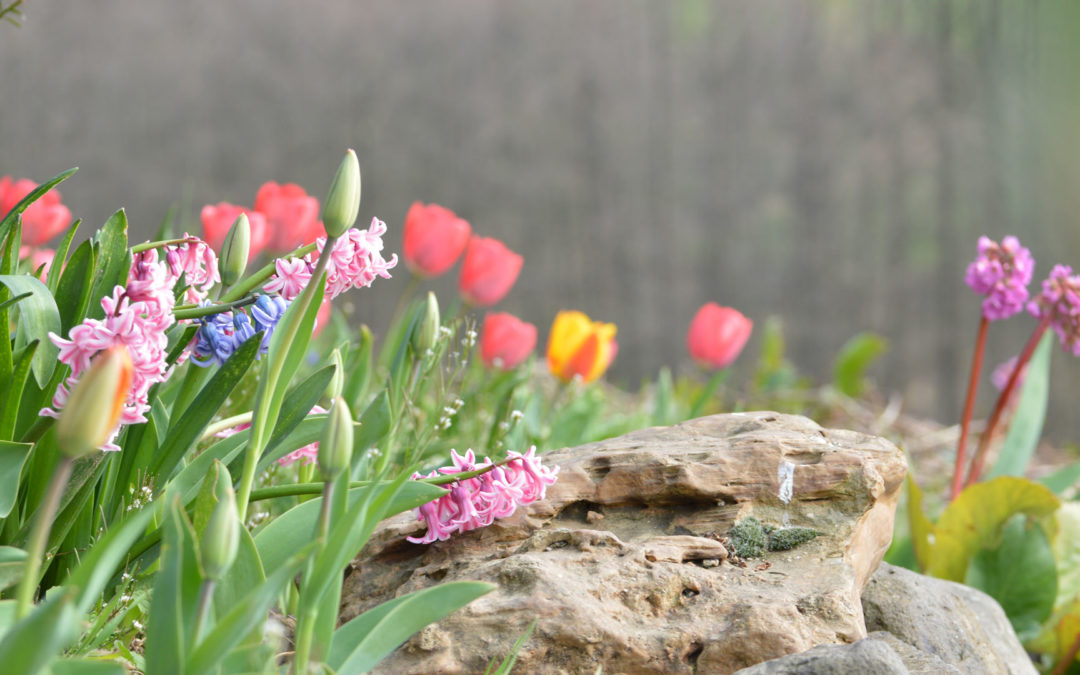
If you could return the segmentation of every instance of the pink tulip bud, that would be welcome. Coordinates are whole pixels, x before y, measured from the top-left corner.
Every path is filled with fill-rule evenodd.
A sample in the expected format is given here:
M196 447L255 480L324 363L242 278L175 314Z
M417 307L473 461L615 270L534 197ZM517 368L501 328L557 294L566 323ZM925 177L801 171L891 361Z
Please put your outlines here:
M473 236L469 241L459 279L459 291L468 304L477 307L485 307L493 305L502 300L513 286L523 265L523 257L507 248L501 241L491 238Z
M508 313L490 313L485 316L480 339L480 350L482 361L486 366L505 370L511 370L518 366L532 353L537 341L537 327Z
M717 369L725 368L736 359L752 333L753 322L737 310L710 302L700 308L691 322L687 334L687 348L692 358L706 368Z
M460 218L452 211L436 204L425 205L417 200L410 208L405 218L403 256L410 270L418 276L427 277L439 276L451 268L462 254L469 240L471 229L468 222Z

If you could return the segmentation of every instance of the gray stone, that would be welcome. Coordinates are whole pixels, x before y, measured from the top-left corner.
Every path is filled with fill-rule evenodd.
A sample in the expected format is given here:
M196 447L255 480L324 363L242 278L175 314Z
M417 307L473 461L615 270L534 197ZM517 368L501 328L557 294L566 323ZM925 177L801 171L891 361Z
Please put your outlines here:
M1036 671L999 604L984 592L956 583L927 577L902 568L882 564L863 591L862 603L867 629L871 631L886 631L902 641L920 650L934 655L963 672L975 675L1034 675Z
M822 645L801 653L789 655L736 671L738 675L909 675L909 671L900 657L889 645L880 640L864 639L852 644L832 645Z
M920 650L889 633L882 631L875 631L868 634L868 640L878 640L887 644L898 654L911 675L961 675L962 671L958 668L945 662L939 657L931 653Z

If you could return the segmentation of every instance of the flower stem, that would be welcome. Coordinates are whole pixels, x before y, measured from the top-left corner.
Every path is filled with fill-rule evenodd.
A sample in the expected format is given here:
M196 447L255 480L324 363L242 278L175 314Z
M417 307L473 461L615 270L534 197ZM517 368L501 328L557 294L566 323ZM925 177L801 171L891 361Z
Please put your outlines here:
M972 469L964 486L969 486L977 482L982 470L990 443L994 436L995 429L1019 379L1019 375L1030 360L1050 322L1048 317L1042 319L1035 329L1021 353L1005 387L1001 391L990 417L983 432L975 455L972 462Z
M237 300L259 287L277 272L275 263L271 262L235 285L221 298L225 303ZM317 249L316 244L312 243L296 249L283 258L299 258ZM329 237L324 247L324 252L332 249L333 243ZM312 279L318 278L314 273Z
M965 471L966 448L975 398L985 350L986 339L988 332L989 321L984 315L980 320L974 352L967 393L961 421L961 428L957 448L954 472L949 495L950 500L955 499L962 487Z
M30 611L35 590L38 584L49 533L64 490L72 473L73 460L65 455L60 458L47 489L45 497L39 510L29 540L27 565L17 590L15 620L22 619Z
M177 320L191 319L221 313L255 303L256 296L250 296L237 300L204 306L192 305L183 305L175 308L173 314Z
M174 245L179 245L187 243L192 243L200 241L197 237L190 236L188 237L179 238L149 242L145 242L131 247L131 252L135 254L149 250Z
M226 418L214 423L210 424L203 433L199 440L204 440L212 437L220 432L242 424L250 424L252 417L252 411L243 413Z
M196 614L196 622L194 628L194 635L196 645L200 642L202 633L209 615L210 608L212 602L215 583L212 579L204 579L200 588Z
M689 417L690 419L697 418L708 401L713 395L721 384L726 380L729 370L725 368L718 371L711 377L706 385L702 390L692 406Z

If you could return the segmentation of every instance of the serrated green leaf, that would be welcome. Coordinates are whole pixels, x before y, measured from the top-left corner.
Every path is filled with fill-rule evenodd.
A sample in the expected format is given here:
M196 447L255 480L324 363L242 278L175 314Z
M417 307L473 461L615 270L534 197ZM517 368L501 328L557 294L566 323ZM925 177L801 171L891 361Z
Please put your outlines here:
M49 332L60 334L61 326L60 314L52 295L44 283L28 275L0 275L0 283L7 287L14 296L30 292L29 296L18 304L18 329L16 346L25 345L34 340L40 341L31 364L35 378L40 386L45 386L51 377L60 351L49 338Z
M1027 367L1027 373L1020 393L1020 397L997 461L988 477L992 478L1004 475L1024 475L1041 437L1048 404L1051 354L1051 349L1055 336L1048 331L1040 341Z
M394 650L422 628L444 617L497 588L494 584L474 581L456 581L411 593L383 604L357 617L337 630L326 663L337 673L360 673L369 671Z
M982 549L973 556L964 583L988 593L1002 606L1020 640L1024 642L1038 635L1041 625L1051 614L1058 591L1058 582L1054 556L1045 533L1039 525L1027 523L1023 514L1011 517L1002 529L1001 540L996 547Z
M934 537L928 574L936 577L956 581L963 580L972 557L979 550L996 541L1004 524L1015 514L1024 514L1034 517L1048 516L1059 508L1061 502L1046 487L1022 478L1004 476L989 481L975 484L965 489L946 508L933 530Z
M864 388L866 372L870 366L888 350L888 341L874 333L864 332L856 335L849 339L840 350L834 363L833 380L834 387L842 393L853 398L859 398Z

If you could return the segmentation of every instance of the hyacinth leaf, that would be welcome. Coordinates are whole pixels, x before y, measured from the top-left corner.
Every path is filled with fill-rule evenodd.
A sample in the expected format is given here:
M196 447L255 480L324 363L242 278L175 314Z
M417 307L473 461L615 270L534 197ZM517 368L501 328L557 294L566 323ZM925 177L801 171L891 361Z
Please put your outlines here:
M0 590L11 587L21 579L28 554L25 550L9 546L0 546Z
M148 507L135 512L120 524L113 523L104 536L97 540L88 552L82 554L79 562L65 582L65 586L74 592L77 609L80 615L89 612L118 569L127 559L130 548L145 530L153 515L153 509Z
M40 386L44 387L51 377L60 351L49 338L49 332L59 333L61 329L60 315L55 301L48 288L39 280L28 275L0 275L0 283L7 287L12 295L21 295L30 292L30 296L20 302L18 306L19 311L16 347L24 346L34 339L41 343L31 363L35 379Z
M195 675L212 672L225 656L256 628L265 622L267 613L280 592L300 571L313 548L314 543L301 548L274 572L265 582L249 592L226 613L221 616L204 640L191 653L185 667L180 668L173 667L161 672L183 672Z
M1064 492L1075 485L1080 478L1080 462L1075 462L1037 480L1039 483L1044 485L1057 495L1061 495Z
M0 517L7 517L14 505L19 488L22 469L33 446L32 444L20 443L9 441L0 441Z
M1048 404L1051 355L1055 335L1048 331L1041 339L1028 365L1025 379L1019 395L1019 400L998 459L988 477L991 478L1004 475L1024 475L1041 437Z
M1015 514L1024 514L1034 517L1050 516L1060 507L1060 500L1046 487L1025 479L1007 476L1002 476L987 482L977 483L965 489L946 508L933 530L934 540L931 549L930 563L927 572L932 576L954 581L963 581L970 561L979 549L989 546L998 539L1003 525Z
M87 240L78 246L64 267L57 288L55 297L61 320L61 334L67 336L71 328L81 322L89 309L94 273L97 257L91 242Z
M309 540L316 529L322 498L318 497L300 504L270 521L267 525L257 532L254 539L265 569L273 570L284 562L292 553ZM447 493L444 489L429 484L416 481L407 481L394 493L386 510L386 517L412 509L436 499ZM369 499L375 486L364 486L349 490L349 505L353 505L362 499Z
M36 606L26 618L13 624L0 640L0 661L6 673L38 673L68 645L76 638L80 618L75 609L71 592L57 592L47 596L45 600Z
M146 634L145 657L148 672L182 672L191 652L198 595L201 583L195 534L176 498L167 502L163 540L159 558L160 566L155 576Z
M217 371L171 428L150 469L150 473L160 477L170 475L183 457L198 441L203 432L224 404L237 384L247 372L259 351L262 335L260 331L244 342Z
M250 590L266 582L266 576L253 539L246 528L239 528L239 543L237 557L215 589L214 596L214 604L220 616L239 604Z
M1043 528L1036 524L1028 524L1025 515L1011 517L1003 528L1000 542L996 547L980 550L972 559L964 583L988 593L1002 606L1022 643L1037 636L1043 623L1051 614L1058 591L1058 582L1053 551Z
M78 166L65 171L42 183L24 197L0 222L0 239L6 237L9 231L15 226L16 218L22 214L26 208L53 188L77 172Z
M308 377L288 393L283 402L268 443L258 464L258 470L263 470L286 452L276 452L286 438L308 417L313 407L318 403L334 375L334 366L329 366L320 369Z
M24 392L34 355L41 342L34 340L15 356L14 367L8 382L0 384L6 391L11 392L6 404L0 412L0 439L13 439ZM5 498L0 494L0 505ZM0 512L0 517L6 516L6 512Z
M393 417L388 392L384 389L375 398L364 411L360 419L360 427L354 435L354 446L351 460L353 473L355 477L370 448L381 448L383 455L389 455L389 450L382 441L390 432L393 422Z
M326 662L335 672L346 673L367 672L420 629L448 615L496 588L495 584L473 581L456 581L410 593L378 606L347 623L337 630Z
M127 671L120 663L113 661L86 659L63 659L50 664L50 675L125 675Z
M342 394L352 410L360 409L371 380L373 369L373 344L374 340L371 330L365 325L360 325L358 343L349 351L347 373Z
M667 426L675 422L674 401L674 384L670 368L662 367L658 375L653 400L652 418L651 422L652 426Z
M923 511L923 496L922 492L909 471L905 480L907 488L907 512L911 535L911 542L919 568L925 572L930 568L933 553L932 549L931 536L934 532L934 527L932 523Z
M125 284L131 265L131 253L128 247L127 229L128 225L125 211L121 209L113 214L96 234L93 241L97 256L96 272L91 297L98 298L111 294L115 286ZM99 305L90 308L89 315L94 318L103 318L105 309Z
M55 295L70 248L74 238L81 223L81 219L77 219L66 231L58 246L54 255L53 262L50 266L49 271L46 277L46 284L51 292Z
M867 331L856 335L849 339L840 350L835 360L833 372L833 385L840 392L851 398L859 398L865 387L866 372L870 366L888 350L888 341L879 335Z

